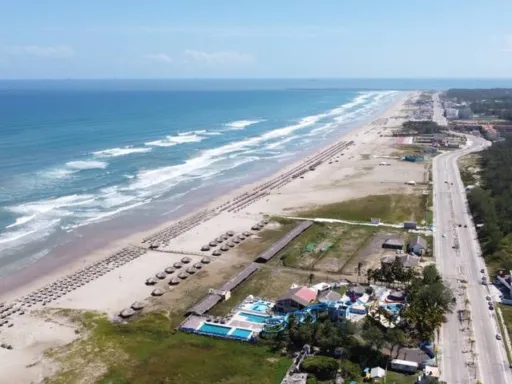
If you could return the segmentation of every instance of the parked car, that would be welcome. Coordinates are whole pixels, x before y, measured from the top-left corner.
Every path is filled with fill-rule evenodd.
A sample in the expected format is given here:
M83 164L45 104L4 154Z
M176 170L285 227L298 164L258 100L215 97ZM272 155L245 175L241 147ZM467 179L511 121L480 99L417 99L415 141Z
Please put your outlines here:
M496 335L496 339L499 340L503 339L502 338L502 337L498 332Z
M483 269L480 270L481 273L485 273L485 270Z
M492 304L490 305L489 306L489 310L492 310L490 311L494 310L494 306Z
M467 228L467 225L464 225L464 228Z
M486 300L491 301L491 297L490 296L486 296Z

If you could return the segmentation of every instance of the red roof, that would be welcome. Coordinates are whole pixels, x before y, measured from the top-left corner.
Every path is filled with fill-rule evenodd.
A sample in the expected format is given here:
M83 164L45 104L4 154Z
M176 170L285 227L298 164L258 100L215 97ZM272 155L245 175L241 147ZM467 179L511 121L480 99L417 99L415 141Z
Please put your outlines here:
M295 292L295 296L298 297L307 302L311 302L315 300L316 300L317 295L317 291L311 288L307 287L302 287L297 291Z

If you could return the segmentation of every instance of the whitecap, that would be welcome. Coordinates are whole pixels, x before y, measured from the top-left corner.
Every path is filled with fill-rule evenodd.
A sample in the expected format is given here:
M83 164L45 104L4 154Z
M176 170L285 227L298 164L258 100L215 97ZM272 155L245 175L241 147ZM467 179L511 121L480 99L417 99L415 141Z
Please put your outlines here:
M89 161L73 161L66 163L66 166L71 169L77 171L95 169L104 169L108 166L108 162L96 161L91 160Z
M146 153L151 151L153 149L149 148L138 148L130 146L125 146L127 147L117 148L113 148L99 151L93 152L93 155L99 157L116 157L121 156L138 153Z
M174 146L180 144L198 142L202 141L205 138L196 134L179 134L176 136L168 136L164 139L147 142L144 144L147 146L152 146L167 147Z
M260 123L266 121L264 120L236 120L238 121L233 121L225 124L224 126L229 128L233 130L238 130L243 129L249 126Z

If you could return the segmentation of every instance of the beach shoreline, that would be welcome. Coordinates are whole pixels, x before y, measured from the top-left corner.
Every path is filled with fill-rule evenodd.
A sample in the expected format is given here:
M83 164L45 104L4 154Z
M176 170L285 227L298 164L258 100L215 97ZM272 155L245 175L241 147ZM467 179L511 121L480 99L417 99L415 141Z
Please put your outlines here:
M87 256L64 263L65 258L56 258L53 270L37 269L38 277L19 277L20 285L1 294L0 301L8 308L12 305L8 319L13 326L2 330L0 338L3 342L14 347L14 352L0 348L0 375L12 377L19 382L39 381L56 370L53 360L42 357L46 348L66 345L79 337L77 325L43 315L48 310L66 310L93 311L106 314L109 319L117 319L120 311L139 301L145 302L149 310L168 308L185 312L191 300L207 293L209 288L219 287L232 275L251 262L255 256L239 249L240 237L245 233L257 242L259 237L256 225L268 216L286 214L295 209L341 201L373 194L385 194L391 191L408 193L405 181L423 176L422 168L397 160L395 165L406 171L397 173L392 167L379 168L378 154L389 155L394 140L383 131L397 127L404 121L401 112L406 101L414 96L414 92L403 93L384 111L341 135L337 140L268 176L221 195L182 218L173 220L112 242L106 246L92 251ZM205 252L202 247L225 235L231 231L234 244L217 256L211 251L219 251L220 245ZM386 184L375 180L384 176L394 178L394 182ZM169 269L171 279L159 279L158 275ZM370 157L365 166L359 164L362 154ZM153 297L155 288L164 295L161 300ZM377 174L370 175L365 169L371 164ZM171 281L183 275L180 282L173 285ZM362 185L352 184L355 178L361 179ZM145 284L148 278L153 279L154 285ZM159 249L151 249L158 242Z
M263 177L258 177L243 185L232 188L227 187L208 201L195 205L186 211L162 222L145 227L117 237L107 236L100 238L100 245L92 245L86 240L98 233L98 229L89 230L85 228L78 241L73 241L71 246L63 245L54 252L19 270L14 271L11 275L3 278L0 282L0 302L14 300L18 297L26 294L34 289L80 268L85 267L106 257L116 251L130 244L139 244L141 239L161 230L204 209L210 209L222 203L259 186L297 166L332 145L362 132L370 120L378 118L392 110L406 98L412 92L401 92L399 96L381 112L360 122L353 128L341 134L334 143L320 145L310 153L297 159L291 160L275 171ZM100 226L107 227L106 231L115 231L108 223L99 223Z

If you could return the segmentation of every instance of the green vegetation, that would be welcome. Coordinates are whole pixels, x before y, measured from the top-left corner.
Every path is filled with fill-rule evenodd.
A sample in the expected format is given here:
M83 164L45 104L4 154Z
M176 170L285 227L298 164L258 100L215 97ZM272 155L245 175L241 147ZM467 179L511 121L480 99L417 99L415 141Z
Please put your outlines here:
M145 315L126 324L113 324L104 317L93 313L74 314L75 321L80 321L89 334L86 338L76 341L66 348L50 351L49 355L61 362L62 367L55 377L45 379L47 384L74 383L77 377L82 377L87 374L93 377L100 372L106 371L98 383L122 383L139 384L168 383L237 383L248 382L275 383L281 381L292 360L276 354L263 345L253 345L174 332L169 317L162 313L152 313Z
M512 333L512 307L503 304L499 304L499 311L501 311L501 316L498 315L498 322L500 329L501 334L504 335L506 331L510 337ZM510 351L508 343L504 342L506 352L508 361L512 364L512 351Z
M294 240L281 252L276 259L280 261L284 266L304 269L309 270L316 270L330 272L342 272L347 268L353 267L353 263L357 264L357 256L359 251L378 230L378 228L369 226L351 225L336 223L315 223L312 227L299 236Z
M512 120L512 89L500 88L493 89L451 89L446 92L446 97L457 99L459 102L464 101L468 102L473 113L480 114L486 116L491 116L507 120Z
M414 220L419 222L423 220L425 216L426 206L426 199L424 196L415 194L391 194L387 195L373 195L343 202L330 204L318 207L310 210L296 213L303 217L316 217L337 219L353 221L369 222L371 218L380 218L382 222L391 223L396 223L410 220Z
M312 356L305 359L302 365L302 369L303 371L314 375L317 379L322 380L329 380L334 378L338 369L339 365L339 361L333 358L324 356Z
M504 268L512 270L512 174L510 170L512 166L512 140L508 139L502 142L496 143L481 153L481 185L472 189L468 196L469 204L475 223L484 225L477 231L487 265L494 269Z
M436 122L430 121L407 121L402 124L402 129L395 134L400 136L405 135L409 136L412 135L419 135L434 134L443 132L446 128L439 126Z

